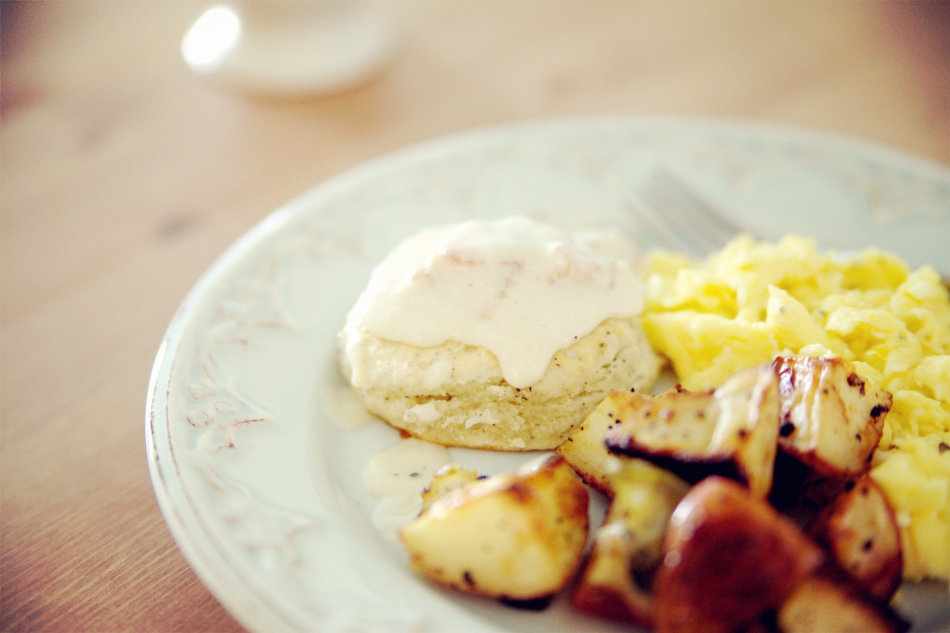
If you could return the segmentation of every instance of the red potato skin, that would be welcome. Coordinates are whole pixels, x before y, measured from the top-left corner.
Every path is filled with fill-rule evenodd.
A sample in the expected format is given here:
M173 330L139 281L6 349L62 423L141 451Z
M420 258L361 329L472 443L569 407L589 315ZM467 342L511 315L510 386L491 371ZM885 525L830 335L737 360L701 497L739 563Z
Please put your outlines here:
M765 611L781 604L800 581L824 562L821 548L803 535L797 526L735 481L711 476L693 487L676 509L667 529L664 542L665 558L656 575L655 630L659 633L725 633L739 629Z

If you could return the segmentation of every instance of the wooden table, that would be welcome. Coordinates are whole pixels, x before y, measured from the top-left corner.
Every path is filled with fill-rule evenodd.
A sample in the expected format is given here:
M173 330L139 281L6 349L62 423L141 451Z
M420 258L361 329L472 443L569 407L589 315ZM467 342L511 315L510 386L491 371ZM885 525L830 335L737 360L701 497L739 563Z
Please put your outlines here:
M385 73L358 88L317 98L289 100L252 97L216 86L190 73L179 56L180 38L203 6L198 2L97 1L2 2L2 168L0 172L2 307L0 342L2 507L0 511L0 631L229 631L241 628L194 575L172 540L154 499L146 463L142 423L149 370L164 329L188 289L218 254L271 210L318 182L380 154L420 140L475 126L541 117L595 114L665 114L737 117L806 126L886 144L950 165L950 4L854 2L734 3L565 0L411 0L390 3L401 46Z

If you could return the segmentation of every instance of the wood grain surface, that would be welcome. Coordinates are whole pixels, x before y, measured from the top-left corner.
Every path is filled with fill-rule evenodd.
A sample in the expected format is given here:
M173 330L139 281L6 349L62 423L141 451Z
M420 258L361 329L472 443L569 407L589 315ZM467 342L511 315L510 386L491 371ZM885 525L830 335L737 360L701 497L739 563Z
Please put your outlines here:
M189 72L178 52L183 33L205 5L194 1L99 0L2 2L2 110L0 114L0 426L0 631L236 631L242 629L190 570L161 517L149 479L142 433L148 374L162 334L189 287L226 247L273 209L311 186L369 159L417 141L481 125L558 116L607 114L707 116L769 121L849 135L950 164L950 3L621 1L617 0L397 0L385 5L395 20L400 47L386 71L363 85L336 94L291 100L248 95L216 85Z

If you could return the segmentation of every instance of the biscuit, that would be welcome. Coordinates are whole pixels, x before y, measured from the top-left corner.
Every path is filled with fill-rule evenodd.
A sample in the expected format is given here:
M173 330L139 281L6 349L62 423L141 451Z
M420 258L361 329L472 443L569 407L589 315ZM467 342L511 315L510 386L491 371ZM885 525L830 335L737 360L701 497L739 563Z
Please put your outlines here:
M559 446L609 392L619 390L648 390L658 377L662 361L650 346L637 317L608 319L572 344L555 353L541 379L528 387L517 388L505 381L499 361L489 350L452 341L433 347L420 347L387 340L360 330L341 331L340 362L343 375L354 388L366 408L396 428L417 438L444 445L508 451L545 450Z

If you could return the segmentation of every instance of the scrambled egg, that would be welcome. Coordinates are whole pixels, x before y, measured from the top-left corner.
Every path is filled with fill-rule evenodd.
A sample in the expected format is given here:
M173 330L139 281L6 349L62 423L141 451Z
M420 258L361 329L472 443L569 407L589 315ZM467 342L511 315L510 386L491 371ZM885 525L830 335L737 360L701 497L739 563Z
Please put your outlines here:
M872 249L852 255L819 252L813 240L792 236L775 243L759 242L743 235L701 263L673 253L652 253L647 265L647 294L642 324L654 348L669 358L679 381L686 389L712 389L743 367L770 360L778 354L836 355L854 362L859 372L870 382L893 393L893 403L872 468L872 477L886 490L902 529L906 579L950 578L950 298L937 273L929 266L913 270L897 256Z

